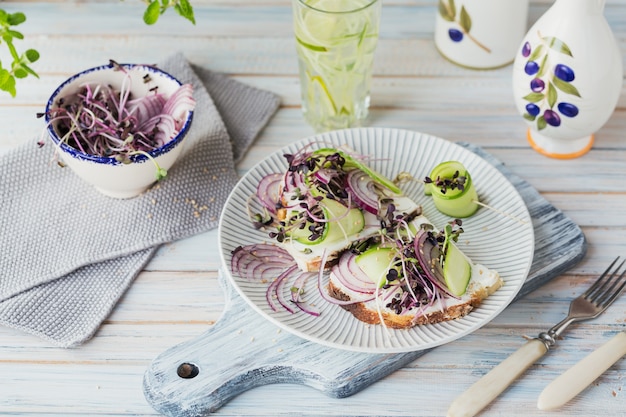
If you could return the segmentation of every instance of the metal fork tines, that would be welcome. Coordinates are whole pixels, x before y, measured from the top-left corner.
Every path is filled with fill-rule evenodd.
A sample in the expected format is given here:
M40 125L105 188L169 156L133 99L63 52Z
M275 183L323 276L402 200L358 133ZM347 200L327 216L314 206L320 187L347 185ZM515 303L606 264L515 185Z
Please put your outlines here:
M626 280L623 279L626 273L626 268L619 274L626 260L625 258L616 268L613 268L619 259L619 255L607 268L593 284L593 285L582 294L571 302L567 317L547 331L539 334L538 339L544 342L548 349L554 345L558 336L572 323L591 319L595 318L607 309L617 298L626 286Z

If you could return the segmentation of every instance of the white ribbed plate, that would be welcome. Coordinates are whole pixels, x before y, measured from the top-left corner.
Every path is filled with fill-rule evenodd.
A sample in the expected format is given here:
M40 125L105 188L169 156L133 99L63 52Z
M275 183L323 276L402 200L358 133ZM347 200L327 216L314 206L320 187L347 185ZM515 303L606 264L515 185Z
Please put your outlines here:
M365 128L330 132L310 137L276 152L252 168L237 185L227 201L220 220L219 233L220 254L226 274L242 297L260 314L287 331L314 342L342 349L373 353L395 353L422 350L441 345L473 332L497 316L513 299L526 279L533 259L534 245L533 226L526 206L513 185L494 167L475 154L451 142L421 133L394 129L376 128ZM439 161L454 160L462 162L471 174L481 201L523 222L515 221L510 217L482 208L472 217L464 220L459 246L473 261L499 271L505 285L466 317L433 325L418 326L402 330L386 329L379 325L368 325L356 319L348 312L323 300L317 288L317 279L310 280L305 289L305 299L322 313L317 317L303 313L273 312L265 299L267 285L253 282L233 274L230 269L231 251L240 245L271 241L266 232L255 230L249 221L246 206L260 179L267 174L284 171L287 166L282 154L295 152L307 143L314 143L312 147L337 146L345 144L360 153L374 157L367 165L392 179L400 172L405 171L422 180ZM451 219L436 210L430 198L424 196L422 183L416 181L403 188L404 192L423 207L425 215L436 225L441 227Z

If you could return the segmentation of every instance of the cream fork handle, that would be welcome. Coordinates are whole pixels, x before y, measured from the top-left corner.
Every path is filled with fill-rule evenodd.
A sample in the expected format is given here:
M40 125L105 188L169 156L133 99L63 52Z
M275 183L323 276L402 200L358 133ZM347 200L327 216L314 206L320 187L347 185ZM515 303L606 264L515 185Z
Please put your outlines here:
M584 358L553 381L543 390L538 399L537 405L540 410L551 410L562 406L582 391L605 371L626 354L626 333L620 332L610 340L593 352Z
M531 339L519 349L498 365L476 382L472 386L453 401L447 413L447 417L471 417L478 413L501 393L533 364L546 353L548 349L542 340L535 339Z

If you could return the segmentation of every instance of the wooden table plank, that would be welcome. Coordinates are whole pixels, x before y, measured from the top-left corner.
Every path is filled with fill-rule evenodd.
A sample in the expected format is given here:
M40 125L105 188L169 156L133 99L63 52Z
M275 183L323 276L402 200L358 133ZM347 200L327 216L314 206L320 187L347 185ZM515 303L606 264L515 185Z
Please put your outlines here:
M523 343L523 335L533 336L561 319L571 298L580 293L615 255L626 255L626 144L626 95L622 92L616 112L598 134L593 151L573 161L551 160L531 151L525 139L525 128L513 105L510 84L511 66L494 71L469 71L450 64L436 52L432 39L437 1L394 0L385 2L380 43L375 62L370 125L403 128L480 145L505 162L511 170L531 183L552 203L581 226L589 244L586 258L571 270L509 307L488 325L473 334L435 350L356 395L345 399L329 398L311 388L284 384L257 388L238 397L218 411L217 415L369 415L442 416L453 398ZM138 1L71 0L29 1L0 3L0 9L25 11L29 20L19 27L26 37L17 46L38 48L43 58L34 66L42 78L20 80L16 99L0 94L0 155L20 144L35 140L44 126L34 115L42 109L52 90L65 78L83 68L106 63L110 57L122 61L158 62L167 52L183 51L193 62L280 95L283 106L238 167L241 175L261 158L287 144L314 133L302 120L289 0L191 0L196 9L197 26L190 25L170 10L155 26L145 26L141 20L144 4ZM90 343L68 350L51 347L47 342L13 329L0 326L0 415L43 416L158 416L143 397L142 377L151 360L170 346L198 336L219 320L225 301L218 281L217 231L212 231L161 247ZM544 358L481 415L515 417L547 415L534 407L538 394L547 383L626 325L626 298L621 299L597 320L571 327L552 353ZM595 415L626 416L625 360L614 365L584 393L554 415L582 416ZM621 0L607 0L605 15L620 45L626 65L626 4ZM530 23L540 16L554 0L534 0L530 12ZM7 57L0 51L3 65Z

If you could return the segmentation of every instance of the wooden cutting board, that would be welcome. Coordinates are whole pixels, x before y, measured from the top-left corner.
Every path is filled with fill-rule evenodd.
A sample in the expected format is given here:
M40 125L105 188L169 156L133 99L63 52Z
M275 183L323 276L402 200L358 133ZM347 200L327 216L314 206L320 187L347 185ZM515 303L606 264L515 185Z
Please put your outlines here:
M197 338L170 348L155 359L145 373L143 386L145 397L155 410L167 416L187 417L205 415L216 410L238 394L258 386L274 383L291 383L311 386L330 396L339 398L350 396L418 358L428 351L387 354L372 354L335 349L311 342L282 330L254 311L236 292L226 278L221 280L226 299L225 311L217 323ZM533 221L535 240L535 252L529 275L517 298L529 293L573 266L586 254L586 240L580 228L546 200L528 183L510 172L500 161L476 146L466 143L460 143L496 167L510 180L525 201Z

